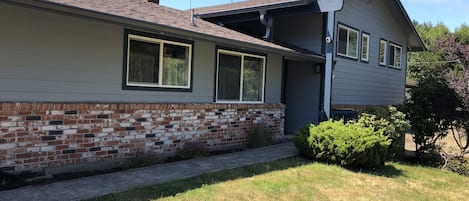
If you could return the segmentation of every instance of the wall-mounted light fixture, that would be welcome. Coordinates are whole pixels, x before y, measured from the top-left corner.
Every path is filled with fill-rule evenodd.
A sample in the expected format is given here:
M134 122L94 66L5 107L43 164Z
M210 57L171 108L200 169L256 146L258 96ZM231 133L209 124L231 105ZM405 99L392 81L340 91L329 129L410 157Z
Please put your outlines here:
M315 67L315 71L316 73L320 73L321 71L322 65L320 64L316 64Z

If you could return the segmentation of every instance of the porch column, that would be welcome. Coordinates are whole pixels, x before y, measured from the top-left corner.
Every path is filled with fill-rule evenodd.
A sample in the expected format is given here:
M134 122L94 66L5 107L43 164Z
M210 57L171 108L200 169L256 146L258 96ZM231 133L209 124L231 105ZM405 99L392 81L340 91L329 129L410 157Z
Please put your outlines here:
M326 40L326 59L325 68L324 91L324 108L323 108L327 118L330 118L331 108L331 103L332 83L333 63L334 41L335 31L334 33L335 15L335 11L328 11L327 16L327 32L325 42Z

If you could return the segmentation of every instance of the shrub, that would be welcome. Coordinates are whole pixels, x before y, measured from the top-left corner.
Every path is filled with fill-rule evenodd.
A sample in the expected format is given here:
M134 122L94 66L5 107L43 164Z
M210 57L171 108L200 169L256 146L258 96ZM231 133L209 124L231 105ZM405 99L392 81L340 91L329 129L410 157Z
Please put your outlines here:
M136 157L127 159L127 161L123 166L124 169L130 169L142 167L145 167L157 164L164 162L164 159L155 154L147 153Z
M313 150L309 148L309 146L308 139L310 135L309 128L308 126L299 130L295 135L293 140L294 140L295 147L298 149L300 154L302 154L302 155L312 159L311 157L313 154L311 151Z
M384 165L387 148L390 143L385 135L384 137L382 130L376 131L371 127L364 127L360 124L351 122L344 124L343 121L334 121L330 120L317 125L311 125L309 128L308 147L304 149L304 145L300 141L306 132L303 131L298 133L295 139L301 153L314 160L330 163L353 168L376 168Z
M455 157L448 162L447 166L447 170L454 172L460 175L467 176L469 176L469 162L463 158L459 158Z
M253 148L271 145L273 143L271 130L267 128L262 126L255 126L252 130L249 136L248 135L247 144L248 148Z
M198 158L203 157L209 155L209 150L207 144L202 142L190 142L185 144L184 144L183 148L178 150L176 154L176 158L177 157L184 160L185 159Z
M414 131L414 139L417 149L417 156L420 161L423 161L421 157L426 153L430 153L434 151L436 141L444 137L448 134L448 130L458 114L457 109L461 104L459 99L455 90L450 88L446 82L440 78L429 77L424 79L419 80L419 84L410 90L411 98L406 103L406 108L407 116L412 126L412 130Z
M360 116L358 123L366 127L373 127L377 131L383 128L384 135L388 137L391 143L388 149L387 156L387 160L399 160L403 159L405 150L405 134L410 130L410 125L406 118L405 114L397 110L397 108L393 106L383 107L378 107L367 107Z

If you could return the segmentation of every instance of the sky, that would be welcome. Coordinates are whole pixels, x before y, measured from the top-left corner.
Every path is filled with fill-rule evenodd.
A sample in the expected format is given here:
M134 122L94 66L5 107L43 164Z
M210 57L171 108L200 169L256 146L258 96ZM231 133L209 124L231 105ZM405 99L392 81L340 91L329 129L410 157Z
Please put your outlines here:
M469 0L401 0L411 19L415 19L419 22L431 22L435 24L439 22L442 22L448 26L451 31L453 31L462 24L465 23L469 26ZM166 6L184 10L191 8L193 8L214 5L241 1L239 0L191 0L182 0L160 0L161 4Z

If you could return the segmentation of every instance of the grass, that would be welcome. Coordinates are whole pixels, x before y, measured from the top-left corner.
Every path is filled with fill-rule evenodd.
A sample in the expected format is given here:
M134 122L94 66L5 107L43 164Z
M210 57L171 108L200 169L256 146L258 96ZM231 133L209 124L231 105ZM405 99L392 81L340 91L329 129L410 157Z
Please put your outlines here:
M136 189L121 193L113 194L98 198L97 201L120 200L202 200L284 200L288 201L297 200L410 200L466 200L469 196L469 178L432 168L394 163L389 163L385 168L374 171L354 171L335 166L312 162L299 156L287 159L208 174L203 175L192 178Z

